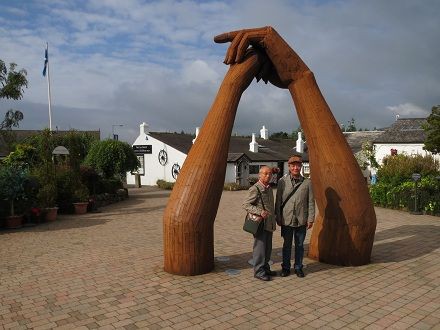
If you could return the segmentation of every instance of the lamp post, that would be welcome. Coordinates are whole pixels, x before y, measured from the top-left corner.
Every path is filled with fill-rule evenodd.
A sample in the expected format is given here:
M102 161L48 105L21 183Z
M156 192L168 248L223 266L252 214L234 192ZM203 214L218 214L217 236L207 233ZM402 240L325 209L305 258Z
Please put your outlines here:
M114 140L118 140L118 135L114 133L114 128L117 127L123 127L123 124L115 124L117 125L112 125L112 136Z

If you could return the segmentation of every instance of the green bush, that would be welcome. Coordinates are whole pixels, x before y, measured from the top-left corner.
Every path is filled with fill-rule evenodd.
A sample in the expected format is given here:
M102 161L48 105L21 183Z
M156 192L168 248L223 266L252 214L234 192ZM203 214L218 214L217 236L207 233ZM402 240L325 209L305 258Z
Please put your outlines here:
M169 182L162 180L158 179L156 183L159 188L167 190L172 190L174 186L175 183L173 182Z
M111 178L118 176L121 178L125 176L126 172L135 171L140 165L139 161L131 146L128 143L115 140L108 139L101 141L95 141L92 145L84 161L84 164L91 166L106 178Z
M77 182L77 178L73 170L65 169L63 170L59 170L56 175L57 197L57 205L67 204L71 204L74 200L73 196L74 188Z
M73 193L74 202L88 202L90 194L88 188L83 184L81 183L77 185Z
M118 190L123 188L123 184L121 180L119 179L102 179L101 182L101 187L102 191L99 193L105 193L116 194Z
M406 181L396 186L394 186L390 183L379 182L378 184L370 186L370 194L374 204L380 206L397 209L415 210L415 185L413 181ZM418 210L422 210L430 214L440 214L440 183L436 176L432 176L423 177L419 183L417 188L418 204Z
M389 156L384 159L383 164L378 171L378 183L374 185L370 186L370 195L375 205L391 208L413 210L415 209L415 184L412 180L412 173L418 173L422 175L421 180L418 184L417 195L417 208L431 214L436 214L440 213L440 179L439 181L440 169L439 163L431 156L414 155L410 156L403 154Z
M390 183L394 186L398 185L406 181L411 180L411 175L414 173L420 173L424 177L432 175L438 175L439 171L439 162L435 160L432 156L413 155L397 154L399 155L388 156L384 158L382 166L378 169L377 175L380 182L386 183Z
M0 167L0 199L4 199L9 201L9 215L13 216L16 215L16 210L15 205L18 201L23 200L27 198L26 193L26 184L29 178L29 174L27 170L22 168L18 166L4 165Z

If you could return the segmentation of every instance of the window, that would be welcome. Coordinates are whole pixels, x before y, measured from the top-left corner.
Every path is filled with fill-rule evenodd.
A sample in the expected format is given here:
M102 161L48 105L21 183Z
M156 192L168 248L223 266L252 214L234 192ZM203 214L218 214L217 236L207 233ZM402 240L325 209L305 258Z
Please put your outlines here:
M260 165L249 165L249 174L258 174L260 169Z

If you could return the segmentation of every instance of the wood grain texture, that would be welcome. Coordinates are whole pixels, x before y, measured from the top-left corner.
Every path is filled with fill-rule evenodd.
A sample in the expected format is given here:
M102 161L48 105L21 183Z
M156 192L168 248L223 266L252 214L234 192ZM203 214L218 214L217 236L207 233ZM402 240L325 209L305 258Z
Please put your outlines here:
M376 217L370 196L359 166L353 155L349 146L319 89L312 73L308 72L299 80L289 86L302 127L307 138L312 183L319 213L314 225L309 248L309 257L331 264L350 266L369 264L376 226Z
M181 275L196 275L210 272L214 266L214 240L213 225L216 215L224 183L229 143L238 104L241 96L261 67L262 56L251 52L242 63L231 65L221 85L217 95L201 128L199 134L186 159L175 184L165 211L163 221L164 243L164 270L169 273Z

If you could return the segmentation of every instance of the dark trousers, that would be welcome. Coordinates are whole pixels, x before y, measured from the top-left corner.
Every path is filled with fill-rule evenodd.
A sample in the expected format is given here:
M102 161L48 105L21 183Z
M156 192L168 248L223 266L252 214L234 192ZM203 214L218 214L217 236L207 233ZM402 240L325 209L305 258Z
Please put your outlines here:
M307 226L305 225L297 227L286 226L282 226L281 230L281 234L284 240L282 252L282 256L283 260L282 265L282 269L285 270L290 271L291 267L291 263L290 261L291 257L292 243L294 237L295 251L295 259L294 268L298 270L298 269L302 269L303 265L304 247L304 243L306 235L306 230Z
M254 237L253 253L254 275L265 275L270 269L269 263L271 255L272 249L272 239L273 233L265 230L261 228Z

